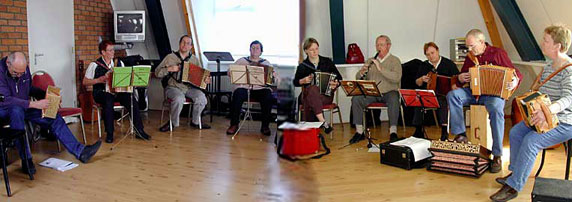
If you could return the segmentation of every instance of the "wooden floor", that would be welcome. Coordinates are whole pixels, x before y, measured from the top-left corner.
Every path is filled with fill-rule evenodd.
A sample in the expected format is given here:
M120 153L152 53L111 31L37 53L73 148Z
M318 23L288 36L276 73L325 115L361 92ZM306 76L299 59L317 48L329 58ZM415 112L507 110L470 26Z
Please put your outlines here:
M498 174L485 173L481 178L475 178L432 172L425 169L407 170L379 164L379 153L368 153L363 142L341 149L353 135L353 130L346 124L344 129L336 124L333 141L328 138L327 143L332 150L331 154L320 159L294 162L278 159L272 138L264 138L259 142L259 122L251 122L248 134L241 134L234 140L225 134L229 121L222 117L214 117L213 129L200 131L184 125L171 134L158 132L160 112L151 112L145 122L146 130L154 139L150 142L128 139L111 152L109 144L104 144L91 162L65 172L61 172L41 167L36 164L50 156L80 162L66 152L56 153L55 142L41 142L33 147L34 160L38 170L33 182L20 172L20 160L8 166L13 194L9 201L198 201L473 201L489 201L488 197L501 187L493 179L507 173L509 152L507 138L505 138L504 171ZM561 147L547 152L547 161L541 177L563 178L565 161L565 155ZM515 201L529 201L534 178L530 177L524 189ZM388 140L387 123L373 130L378 142ZM90 130L92 125L86 125L90 145L97 139L97 130ZM439 130L434 126L427 128L431 138L438 138ZM399 134L409 136L414 128L399 128ZM6 201L7 197L3 187L0 187L0 201ZM116 140L120 137L119 127L116 127ZM77 131L77 124L72 124L72 130ZM538 165L538 159L533 174Z

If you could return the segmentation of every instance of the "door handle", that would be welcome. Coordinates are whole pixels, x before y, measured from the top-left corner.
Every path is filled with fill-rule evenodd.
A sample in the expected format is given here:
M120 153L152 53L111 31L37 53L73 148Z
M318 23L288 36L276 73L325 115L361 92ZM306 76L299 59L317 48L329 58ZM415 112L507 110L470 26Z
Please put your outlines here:
M34 56L34 65L37 65L37 58L40 57L44 56L44 54L42 53L35 53Z

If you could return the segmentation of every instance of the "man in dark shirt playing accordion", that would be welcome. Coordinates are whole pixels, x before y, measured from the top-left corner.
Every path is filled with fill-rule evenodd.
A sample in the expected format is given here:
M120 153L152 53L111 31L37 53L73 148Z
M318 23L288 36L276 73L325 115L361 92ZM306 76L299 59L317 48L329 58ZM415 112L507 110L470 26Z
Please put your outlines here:
M448 93L447 97L447 101L449 105L450 113L450 132L456 136L454 141L468 143L466 135L466 129L463 114L463 106L471 104L480 104L484 105L489 114L491 128L493 141L492 152L494 156L493 163L490 171L494 173L502 171L502 164L501 160L504 131L504 107L506 100L500 97L483 95L477 98L472 95L471 89L466 88L459 88ZM474 58L468 57L465 61L458 78L457 86L461 87L465 84L470 82L471 78L469 72L469 68L473 67L477 64L488 64L515 69L515 73L516 75L512 81L508 81L507 90L512 91L517 87L522 77L518 69L514 68L506 52L500 48L494 47L485 42L485 37L481 30L473 29L468 32L466 36L466 44Z

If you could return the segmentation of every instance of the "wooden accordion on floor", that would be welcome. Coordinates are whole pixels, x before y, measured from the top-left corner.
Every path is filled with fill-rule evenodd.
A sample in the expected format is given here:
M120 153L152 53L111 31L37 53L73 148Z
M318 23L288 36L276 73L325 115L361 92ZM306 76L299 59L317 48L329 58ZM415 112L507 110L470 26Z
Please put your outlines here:
M467 175L475 177L479 177L490 167L490 156L491 152L487 149L480 145L458 143L454 142L432 140L429 150L433 156L429 161L428 170L432 170L457 174Z
M514 69L500 66L490 65L479 65L474 67L469 68L470 77L471 77L470 87L473 95L478 96L482 95L497 96L502 98L506 100L512 95L513 91L507 89L508 83L514 79Z
M547 95L541 93L537 91L532 91L534 92L529 92L515 98L519 110L521 115L523 116L523 120L526 125L535 131L539 133L545 133L554 128L558 126L559 121L556 115L553 115L548 107L551 105L551 102ZM532 112L537 109L541 109L546 119L547 124L540 126L531 125L530 123Z

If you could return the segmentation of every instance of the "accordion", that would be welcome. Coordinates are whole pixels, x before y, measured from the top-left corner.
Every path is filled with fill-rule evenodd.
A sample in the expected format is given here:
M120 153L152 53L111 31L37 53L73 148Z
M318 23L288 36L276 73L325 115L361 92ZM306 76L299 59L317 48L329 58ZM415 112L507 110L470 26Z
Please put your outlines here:
M548 96L537 91L532 91L534 92L529 92L515 98L519 110L521 115L523 116L523 120L526 125L535 131L539 133L545 133L554 128L558 126L559 122L557 116L551 113L548 107L551 103L551 102ZM539 126L537 125L531 125L530 121L532 117L531 116L533 111L537 110L537 109L541 110L546 118L546 122L547 124Z
M439 75L436 73L431 71L431 72L427 73L430 78L430 80L427 84L427 90L432 90L438 95L447 95L448 92L452 90L452 84L456 83L457 81L457 76L450 77L441 75Z
M314 81L312 84L312 85L316 85L319 89L321 94L328 96L332 96L332 90L330 87L329 83L335 80L336 80L337 75L332 73L322 72L315 72L315 76Z
M491 152L487 149L479 145L467 144L453 142L432 140L429 150L433 156L429 161L428 170L431 170L471 176L476 177L480 177L490 166L490 157Z
M207 85L205 81L210 75L210 71L209 71L198 66L190 63L185 62L183 66L182 72L180 75L180 81L186 83L188 83L203 90L206 89Z
M471 76L470 86L473 95L477 96L484 95L493 96L497 96L502 98L506 100L512 95L513 91L507 89L508 83L514 79L514 69L505 67L490 65L477 65L477 66L469 68L470 78Z

